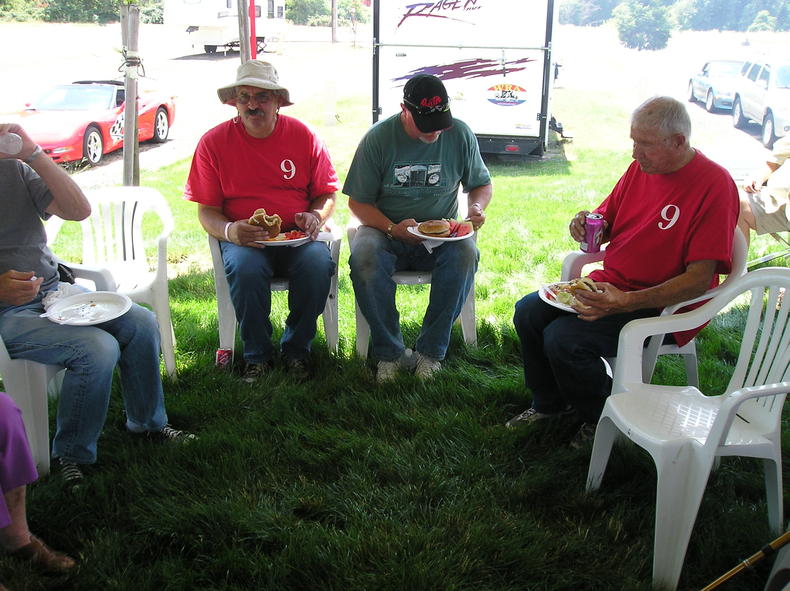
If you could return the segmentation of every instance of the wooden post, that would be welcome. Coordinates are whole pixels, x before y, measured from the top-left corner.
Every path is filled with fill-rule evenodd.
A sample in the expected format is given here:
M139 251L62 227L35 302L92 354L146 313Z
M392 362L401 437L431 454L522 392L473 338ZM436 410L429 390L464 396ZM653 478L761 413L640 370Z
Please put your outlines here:
M250 54L249 41L249 13L245 6L246 2L245 0L237 0L237 12L239 24L239 48L241 63L246 63L249 59Z
M123 179L124 186L139 186L140 179L139 162L138 120L138 106L137 102L138 88L137 82L139 73L140 58L138 51L139 25L139 5L123 3L121 7L121 19L122 41L125 59L125 85L124 134L123 157L124 164Z
M337 43L337 22L338 18L337 7L337 0L331 0L331 43Z

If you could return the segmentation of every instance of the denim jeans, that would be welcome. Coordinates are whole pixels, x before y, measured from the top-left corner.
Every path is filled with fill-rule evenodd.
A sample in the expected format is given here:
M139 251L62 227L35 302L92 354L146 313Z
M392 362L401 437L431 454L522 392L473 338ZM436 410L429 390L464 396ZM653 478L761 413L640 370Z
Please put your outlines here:
M611 388L611 382L601 358L616 356L619 334L623 326L632 320L658 315L657 310L647 309L630 313L611 315L591 322L579 319L575 314L564 311L544 303L535 291L516 302L513 322L521 343L525 382L533 395L532 406L541 413L561 412L570 404L585 422L597 422Z
M43 311L40 294L34 301L26 305L6 308L0 312L0 333L11 357L66 367L59 399L52 455L78 463L96 462L97 442L106 419L114 369L118 365L126 416L126 426L132 432L159 431L167 422L159 363L160 338L155 316L148 310L134 304L126 314L112 320L92 326L75 326L59 325L39 316Z
M398 359L405 349L395 300L397 287L391 277L394 272L406 270L431 271L432 275L429 301L415 349L426 356L441 360L445 358L453 323L459 315L468 294L473 285L479 254L474 240L470 239L444 243L429 254L422 244L412 245L396 240L388 239L384 233L372 227L360 226L353 241L350 260L351 276L357 302L370 326L373 358L390 362Z
M272 341L273 328L270 321L271 301L271 279L276 276L284 276L289 279L288 302L289 310L280 344L282 352L286 357L293 359L305 359L309 354L316 331L316 322L325 307L334 271L334 263L325 242L308 242L298 247L272 246L261 249L241 246L221 240L220 245L231 298L239 324L241 338L244 345L244 361L254 363L266 363L274 358L274 348Z

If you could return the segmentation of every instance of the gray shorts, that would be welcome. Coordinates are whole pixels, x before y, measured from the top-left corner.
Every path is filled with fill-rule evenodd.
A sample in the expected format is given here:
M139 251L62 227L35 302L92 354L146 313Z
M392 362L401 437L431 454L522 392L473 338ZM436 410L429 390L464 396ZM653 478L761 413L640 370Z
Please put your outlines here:
M765 188L761 191L756 193L746 193L753 214L756 222L756 232L758 235L775 233L790 231L790 222L787 199L778 199Z

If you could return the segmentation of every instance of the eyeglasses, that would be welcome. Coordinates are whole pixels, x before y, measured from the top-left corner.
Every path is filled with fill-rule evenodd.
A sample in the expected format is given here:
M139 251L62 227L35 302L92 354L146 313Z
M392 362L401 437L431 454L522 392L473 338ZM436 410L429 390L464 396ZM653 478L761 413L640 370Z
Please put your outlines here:
M450 111L449 100L431 107L425 107L419 106L404 98L404 102L411 107L420 115L428 115L433 113L442 112Z
M265 104L271 101L275 97L274 93L270 92L261 92L251 95L242 92L237 95L236 100L237 104L247 105L252 99L258 104Z

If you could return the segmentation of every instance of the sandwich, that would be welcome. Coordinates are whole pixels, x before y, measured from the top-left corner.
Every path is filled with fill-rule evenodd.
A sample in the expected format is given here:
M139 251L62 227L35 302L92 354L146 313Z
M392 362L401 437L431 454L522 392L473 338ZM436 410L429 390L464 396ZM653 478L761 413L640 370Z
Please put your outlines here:
M259 207L248 220L249 224L263 227L268 233L270 239L274 239L279 235L282 221L279 215L275 214L271 215L267 215L265 209Z
M429 220L418 224L417 231L421 234L431 237L448 237L451 233L451 227L449 221L441 219L443 220Z

